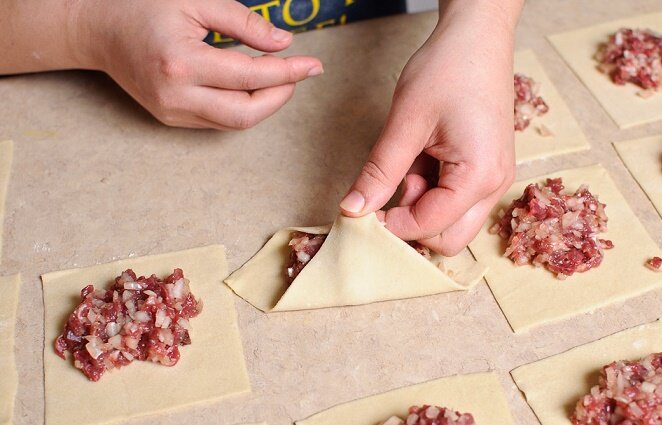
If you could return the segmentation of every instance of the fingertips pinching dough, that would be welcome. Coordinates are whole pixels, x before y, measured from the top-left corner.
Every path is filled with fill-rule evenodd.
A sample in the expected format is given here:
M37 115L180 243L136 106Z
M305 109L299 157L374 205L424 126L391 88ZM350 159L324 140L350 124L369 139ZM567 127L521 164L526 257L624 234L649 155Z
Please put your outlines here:
M405 242L396 237L381 224L373 213L361 218L338 217L333 226L323 226L307 228L289 228L277 232L255 256L224 281L238 295L262 311L269 312L299 310L365 304L375 302L416 297L453 291L470 289L481 280L486 269L475 262L467 252L452 258L443 258L436 255L426 258ZM287 281L286 267L290 252L290 242L293 232L302 232L315 235L328 234L319 251L310 259L290 285Z

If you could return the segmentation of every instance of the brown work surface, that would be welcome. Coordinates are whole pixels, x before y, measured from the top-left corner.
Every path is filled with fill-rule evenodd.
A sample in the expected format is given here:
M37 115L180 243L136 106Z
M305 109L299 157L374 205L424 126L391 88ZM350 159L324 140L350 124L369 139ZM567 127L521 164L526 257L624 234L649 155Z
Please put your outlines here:
M436 22L433 14L389 18L297 35L291 53L313 53L323 58L326 74L300 85L292 101L276 115L253 130L231 133L169 129L157 123L107 78L96 73L72 72L0 78L0 140L14 139L14 160L8 194L1 275L20 271L23 277L16 341L19 379L15 416L17 425L41 423L43 416L43 312L40 273L219 243L226 245L230 270L234 270L255 253L272 233L284 227L323 224L333 221L339 200L356 175L383 123L398 72ZM265 315L241 299L235 299L252 388L250 395L161 417L131 422L137 424L233 424L266 420L272 425L286 425L339 403L434 378L496 369L518 425L537 423L534 416L508 374L511 369L661 316L662 289L630 301L514 336L484 281L472 291L353 307ZM532 48L592 144L592 150L519 165L518 179L601 162L650 234L662 244L662 219L611 148L611 142L662 134L662 121L620 131L547 41L544 36L613 19L660 10L659 0L617 1L594 0L581 2L528 0L517 35L517 50ZM116 373L131 373L131 367Z

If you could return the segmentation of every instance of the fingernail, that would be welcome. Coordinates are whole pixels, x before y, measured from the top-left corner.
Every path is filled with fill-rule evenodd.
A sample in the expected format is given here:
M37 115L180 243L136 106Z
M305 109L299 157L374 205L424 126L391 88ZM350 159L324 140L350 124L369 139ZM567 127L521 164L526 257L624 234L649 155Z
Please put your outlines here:
M277 28L272 28L271 33L271 37L274 41L281 42L288 41L291 36L291 34L287 31Z
M307 75L308 77L312 77L320 75L324 73L322 66L317 65L315 66L314 66L309 70Z
M341 201L340 206L345 211L353 213L357 213L361 212L365 205L365 198L359 191L353 190Z

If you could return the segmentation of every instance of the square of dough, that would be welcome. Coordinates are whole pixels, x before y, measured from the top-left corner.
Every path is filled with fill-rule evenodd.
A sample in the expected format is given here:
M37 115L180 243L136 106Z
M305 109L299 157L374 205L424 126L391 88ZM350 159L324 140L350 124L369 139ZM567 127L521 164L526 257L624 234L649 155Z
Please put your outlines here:
M658 321L626 330L569 350L563 353L514 369L511 374L517 385L525 395L528 403L543 425L571 425L569 418L574 411L575 405L583 395L588 394L591 388L598 384L598 375L601 367L617 360L637 360L651 353L662 351L662 322Z
M462 413L472 413L477 424L494 424L505 425L514 424L506 399L496 373L490 372L452 376L401 388L341 404L318 413L304 420L296 421L295 425L377 425L395 415L405 419L408 408L414 405L421 406L425 404L449 408Z
M45 380L45 421L47 425L71 424L105 424L149 414L156 414L202 402L250 391L232 293L222 282L228 272L223 246L209 246L184 251L124 260L90 267L49 273L42 276L45 308L45 347L44 358ZM74 367L70 355L66 361L57 356L53 347L55 339L61 332L68 316L80 301L79 291L90 282L98 288L107 288L114 278L127 268L132 268L138 276L155 274L160 277L168 276L176 268L182 268L190 283L192 293L203 302L203 309L199 316L191 319L191 345L181 347L181 358L175 366L168 367L153 363L137 361L125 367L106 372L98 382L89 381L83 373Z
M477 260L488 267L486 280L512 328L516 332L524 331L536 326L591 311L597 308L634 297L661 286L662 274L654 272L644 266L645 262L654 255L661 256L660 249L648 234L616 187L606 170L600 164L588 167L561 171L527 181L518 182L513 185L497 205L479 233L469 246ZM564 280L557 279L553 273L542 267L535 267L531 265L517 266L508 258L504 256L506 241L497 235L489 234L488 229L495 223L497 212L502 208L506 209L514 199L519 198L529 183L542 182L548 177L562 177L566 191L574 192L582 183L588 184L591 192L599 198L606 206L608 232L600 234L600 238L612 240L615 248L605 251L601 266L583 273L576 273Z
M13 275L13 276L0 277L0 370L2 371L0 382L0 425L8 425L12 423L15 396L18 382L18 377L15 360L14 347L16 316L19 296L20 282L20 275Z
M642 98L636 94L643 89L635 84L629 83L623 86L614 84L608 75L600 72L597 68L598 63L594 58L600 44L606 42L609 36L622 27L649 29L662 34L662 12L659 12L600 24L591 27L549 36L550 41L566 62L621 129L626 128L662 119L662 91L658 90L654 95L648 98Z
M660 215L662 215L662 135L658 135L641 139L614 143L614 147L630 172L647 195L657 210Z
M540 95L549 106L549 110L546 114L534 118L525 130L515 132L515 146L517 163L546 158L557 155L586 150L591 148L580 127L534 54L532 50L527 50L515 53L514 66L515 73L522 73L540 84ZM544 137L537 130L542 124L554 134Z
M7 192L9 180L13 150L13 141L1 141L0 144L0 263L2 263L2 248L3 244L2 239L4 224L5 200Z

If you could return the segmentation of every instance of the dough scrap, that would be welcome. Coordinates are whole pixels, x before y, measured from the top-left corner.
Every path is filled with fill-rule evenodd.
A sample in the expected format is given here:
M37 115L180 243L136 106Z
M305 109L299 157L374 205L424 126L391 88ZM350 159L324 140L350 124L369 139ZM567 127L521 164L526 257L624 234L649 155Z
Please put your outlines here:
M601 307L637 296L659 287L662 282L662 274L651 271L643 265L650 257L662 255L660 249L648 234L616 187L606 170L600 165L561 171L514 184L499 202L475 239L468 245L477 260L490 268L485 278L514 332L525 331L533 327L588 312ZM606 251L601 265L584 273L576 273L561 282L547 269L527 265L518 267L509 259L503 256L505 241L498 236L489 233L488 229L495 222L498 209L507 207L512 200L521 196L526 184L542 181L547 177L562 177L566 190L573 191L582 183L587 183L592 193L605 203L609 231L599 237L612 240L615 247Z
M597 70L598 63L593 59L599 45L607 40L609 35L615 32L621 27L646 28L662 34L662 12L660 12L604 23L586 28L549 36L549 40L571 68L620 128L626 128L662 119L662 91L660 90L649 98L644 98L636 94L642 90L639 86L632 84L621 86L614 84L608 75L604 74Z
M12 423L14 404L14 400L18 383L18 375L15 360L14 348L16 316L19 297L20 281L19 274L0 278L0 342L0 369L2 372L0 380L0 425L8 425Z
M377 425L392 416L405 417L409 406L427 404L450 408L463 413L472 413L477 424L494 424L505 425L514 424L504 393L495 372L485 372L472 374L451 376L386 392L341 404L318 413L304 420L296 421L295 425Z
M524 74L541 84L539 93L550 108L546 114L534 118L525 130L515 132L515 142L516 160L518 164L529 161L547 158L552 156L585 150L591 148L579 125L561 96L556 89L533 52L528 50L515 53L514 66L515 72ZM536 129L542 125L550 129L553 135L544 138Z
M288 228L277 232L257 254L225 281L235 293L262 311L287 311L363 304L387 300L409 298L471 288L482 278L486 270L467 255L445 258L435 255L431 260L427 260L385 228L378 220L374 213L360 218L338 217L332 226L321 226L306 228ZM301 231L314 234L329 234L319 251L288 287L284 272L290 249L288 245L293 231ZM435 265L441 261L448 272L444 273Z
M13 141L0 141L0 263L2 263L2 248L3 244L2 239L4 223L5 201L7 193L12 159L13 151Z
M643 325L620 332L536 362L516 368L510 372L517 385L526 397L527 401L543 425L570 425L569 418L581 396L589 393L590 388L598 383L597 377L601 367L617 360L637 360L651 353L662 351L662 321Z
M660 215L662 215L662 135L659 135L636 140L619 142L614 142L614 147L630 172L647 195L657 210Z
M210 400L217 400L231 395L247 393L250 389L236 317L232 292L222 284L222 279L228 274L224 248L217 245L164 254L128 259L90 267L49 273L42 276L45 308L45 339L44 358L45 380L45 421L47 425L71 424L106 424L150 414L156 414ZM64 361L54 353L53 341L62 330L65 320L79 301L80 290L89 282L104 288L123 270L131 267L138 274L167 276L176 267L182 268L190 283L192 292L203 301L204 306L200 315L190 321L192 345L181 347L181 359L173 368L146 362L135 362L124 368L107 372L97 383L88 380L81 371L74 367L70 358Z

